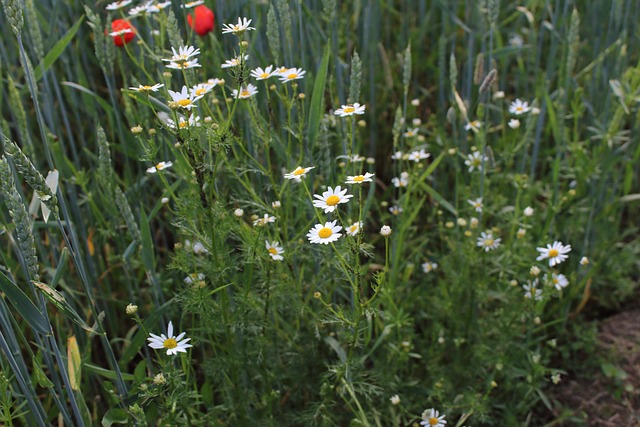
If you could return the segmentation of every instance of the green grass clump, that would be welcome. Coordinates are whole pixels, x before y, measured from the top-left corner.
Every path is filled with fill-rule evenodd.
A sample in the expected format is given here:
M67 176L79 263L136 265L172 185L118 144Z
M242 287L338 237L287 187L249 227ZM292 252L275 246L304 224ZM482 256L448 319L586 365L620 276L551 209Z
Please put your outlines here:
M255 425L442 425L531 425L584 421L583 415L559 410L552 387L577 368L577 355L593 347L592 319L619 306L635 292L638 273L638 145L639 40L634 28L639 12L630 2L466 2L357 2L315 1L211 2L193 8L178 2L85 5L81 2L3 0L0 57L2 223L0 331L0 418L5 425Z

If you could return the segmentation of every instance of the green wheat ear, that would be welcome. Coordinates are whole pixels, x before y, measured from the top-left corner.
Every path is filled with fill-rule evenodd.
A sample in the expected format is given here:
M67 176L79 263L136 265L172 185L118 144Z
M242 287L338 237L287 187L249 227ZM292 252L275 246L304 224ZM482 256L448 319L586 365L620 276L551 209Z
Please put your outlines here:
M22 29L23 25L22 2L19 0L2 0L3 8L9 24L14 34L17 36L19 35Z
M358 54L355 50L352 58L350 79L349 98L349 102L352 103L360 102L361 79L362 73L362 63Z

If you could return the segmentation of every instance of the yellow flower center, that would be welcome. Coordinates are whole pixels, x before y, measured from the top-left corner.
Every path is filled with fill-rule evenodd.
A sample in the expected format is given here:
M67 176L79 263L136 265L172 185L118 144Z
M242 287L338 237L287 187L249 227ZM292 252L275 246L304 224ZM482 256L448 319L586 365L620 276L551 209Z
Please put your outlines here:
M238 25L233 25L233 31L238 31L242 28Z
M558 250L556 249L550 249L548 253L549 258L553 258L558 256L559 254Z
M552 278L552 280L554 284L558 284L559 280L558 278Z
M190 99L182 99L178 101L177 100L177 104L181 106L182 107L186 107L192 104Z
M358 225L352 225L349 229L350 232L353 233L357 231L358 229Z
M287 78L291 80L292 79L296 79L298 76L298 74L296 73L292 73L288 75Z
M305 169L301 168L297 169L293 172L294 177L295 176L299 176L305 174Z
M326 239L330 237L333 233L331 229L326 227L323 228L318 231L318 236L323 239Z
M142 89L146 91L148 91L152 89L151 86L145 85L141 87L143 88Z
M240 96L243 97L249 97L250 95L249 91L245 89L240 92Z
M494 244L494 240L492 239L486 239L485 242L485 246L492 246Z
M432 417L430 418L429 419L429 425L434 426L438 424L439 422L437 418Z
M269 74L267 73L263 73L258 76L262 79L267 79L269 76Z
M155 166L157 170L160 170L164 168L165 167L165 163L164 162L160 162L162 163L159 163Z
M350 106L346 106L343 110L343 112L347 114L352 113L356 110L355 109L353 106L349 105Z
M206 89L202 88L200 88L196 90L195 94L198 96L199 96L206 93Z
M364 181L365 177L362 175L357 176L353 177L353 181L357 182L361 182Z
M340 197L336 195L330 195L326 200L326 204L329 206L334 206L338 204L340 200Z
M182 129L183 128L189 127L188 126L188 122L184 121L180 121L178 126Z
M178 344L176 340L173 338L169 338L165 340L163 344L164 348L168 349L172 349L176 348Z
M277 249L274 247L272 247L268 249L268 252L273 255L277 255L278 253Z

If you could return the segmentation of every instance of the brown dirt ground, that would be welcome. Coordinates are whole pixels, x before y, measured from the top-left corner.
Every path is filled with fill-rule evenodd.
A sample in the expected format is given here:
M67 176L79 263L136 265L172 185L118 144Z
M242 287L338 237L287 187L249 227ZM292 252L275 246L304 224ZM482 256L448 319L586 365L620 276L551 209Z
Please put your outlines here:
M640 308L617 314L603 321L599 327L598 346L602 356L611 364L621 369L621 374L607 377L602 371L596 373L589 379L566 377L555 389L553 394L560 406L570 410L577 416L585 416L587 426L610 427L640 427ZM559 407L556 416L561 414Z

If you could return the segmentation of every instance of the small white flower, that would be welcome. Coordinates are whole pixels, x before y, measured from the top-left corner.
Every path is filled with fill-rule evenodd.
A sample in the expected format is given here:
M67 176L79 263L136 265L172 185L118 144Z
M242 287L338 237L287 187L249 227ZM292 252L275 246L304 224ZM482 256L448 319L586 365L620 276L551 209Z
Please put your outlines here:
M590 261L589 260L586 256L583 256L580 261L580 263L583 267L584 266L588 265Z
M153 2L151 1L153 0L149 1L144 5L137 6L130 9L128 13L131 17L135 17L146 14L148 11L148 6Z
M531 110L527 101L522 101L519 99L517 99L513 102L512 102L509 108L509 112L512 114L517 115L525 114Z
M482 166L483 162L487 162L489 157L481 155L479 151L475 151L467 156L467 160L465 160L465 165L469 167L468 170L470 173L476 169L481 172L482 170Z
M192 246L192 244L189 240L185 240L184 247L187 251L188 250L192 251L194 254L199 255L206 254L209 252L208 251L201 242L196 241Z
M555 240L552 245L548 243L546 248L540 247L536 249L541 254L537 258L538 261L548 258L549 260L549 266L552 267L565 261L568 257L567 253L571 252L571 246L569 245L564 246L561 242Z
M118 1L108 4L105 9L111 11L120 9L132 3L132 0L121 0L123 1Z
M355 104L342 105L342 107L336 110L335 110L334 114L343 117L350 116L356 114L360 115L364 114L366 106L358 103L353 103Z
M416 162L416 163L424 159L426 159L430 157L430 153L428 153L423 149L418 150L420 151L414 151L409 154L408 159L408 160Z
M269 241L265 241L265 243L267 251L273 260L280 261L281 261L285 258L280 254L282 254L286 251L281 247L277 241L274 241L270 243Z
M153 92L157 92L160 88L164 86L164 84L156 84L151 86L147 85L141 85L141 84L137 87L129 87L129 89L138 92L146 93Z
M234 215L237 217L242 217L244 215L244 211L242 209L238 208L234 210Z
M497 249L500 246L501 238L494 238L491 232L487 231L488 232L481 232L481 236L477 240L477 246L483 248L486 252Z
M394 160L401 160L403 159L403 155L402 151L397 151L390 157Z
M350 236L356 236L362 229L363 225L362 221L360 221L352 224L348 227L345 229L346 233Z
M380 234L385 237L387 237L391 235L392 231L392 229L387 225L383 225L380 230Z
M166 161L168 162L161 162L151 167L146 170L147 173L155 174L157 172L168 168L172 166L174 164L170 161Z
M168 89L168 92L172 99L172 102L176 103L179 107L190 110L196 104L194 103L203 97L201 96L194 96L184 84L180 92L175 92Z
M526 217L529 217L533 215L534 211L533 207L527 206L524 210L523 212Z
M195 127L200 126L200 117L195 115L190 115L188 119L183 116L179 117L177 126L173 119L168 118L166 122L167 126L173 129L183 129L191 127Z
M274 210L275 209L279 209L281 206L281 202L278 200L271 202L271 205Z
M261 218L256 219L253 224L255 226L265 226L266 224L275 222L276 219L275 216L271 216L267 214L263 214L265 215Z
M550 280L549 281L548 275L545 274L543 280L548 283L553 284L557 290L560 290L564 288L569 285L569 282L565 275L556 273L552 273Z
M125 28L120 30L112 32L109 33L109 36L115 37L122 36L125 34L131 33L135 31L129 28Z
M395 177L392 179L392 183L396 188L407 187L409 183L409 174L406 172L402 172L400 177Z
M438 268L438 264L434 262L427 261L421 265L422 268L425 273L429 273Z
M147 13L157 13L161 10L165 9L167 7L171 4L171 1L161 2L163 3L153 4L148 4L152 2L147 3Z
M163 204L167 204L169 202L169 198L168 197L164 197L161 199L161 203Z
M542 298L542 292L538 287L538 281L537 279L532 282L530 282L527 284L523 285L523 289L525 290L525 295L524 293L525 298L533 298L536 300L541 300Z
M536 266L532 266L530 269L530 274L533 276L538 276L541 272L540 268Z
M173 47L171 48L173 55L170 59L162 59L162 61L169 62L174 62L178 63L187 61L191 58L196 56L200 54L200 49L193 46L180 46L177 52Z
M508 123L508 126L513 129L515 129L519 128L521 124L519 120L517 119L510 119Z
M474 132L476 132L481 128L483 124L482 122L478 120L473 120L475 121L468 122L465 126L465 130L469 131L470 130Z
M317 224L308 232L307 237L310 243L319 244L328 244L337 240L343 235L339 232L343 229L341 226L336 225L337 219L331 222L327 222L323 225L321 224Z
M246 86L242 87L239 92L237 89L233 89L232 94L234 98L246 99L251 97L258 93L257 87L250 83Z
M205 275L201 273L191 273L193 274L189 274L184 280L184 283L190 285L204 280L205 279Z
M346 203L354 196L347 193L347 189L342 190L340 186L336 186L335 189L329 186L327 191L323 192L321 196L316 194L313 196L318 200L313 200L313 206L319 208L324 209L325 213L333 212L337 207L337 205L342 203Z
M474 200L470 199L466 201L470 204L470 205L474 207L476 212L482 212L483 206L483 198L481 197Z
M411 138L417 136L419 131L419 128L414 128L412 129L410 128L402 135L406 138Z
M186 3L182 5L182 8L187 9L191 8L204 4L204 0L196 0L198 1L194 1Z
M270 65L263 69L259 67L251 71L250 75L258 80L265 80L275 75L276 74L273 70L273 65Z
M395 216L396 216L402 213L403 211L402 207L395 205L393 205L393 206L389 208L390 213Z
M213 88L214 86L207 83L199 83L201 84L197 84L191 88L191 92L192 96L196 97L197 96L203 96L210 92Z
M422 420L419 424L423 426L436 427L444 427L448 423L445 419L445 414L440 415L439 411L432 408L424 411L422 415Z
M517 238L521 239L522 238L526 235L527 230L523 228L519 228L516 233Z
M177 336L173 336L173 326L171 321L170 321L167 328L167 335L163 334L159 336L152 333L148 334L151 336L148 339L150 348L167 350L167 355L177 355L178 352L186 353L186 349L193 346L187 342L191 340L189 338L183 339L186 333L183 332Z
M255 30L255 28L249 26L253 20L245 18L247 17L242 18L238 17L237 24L223 24L223 29L222 34L232 33L238 35L240 35L249 30Z
M345 183L350 184L361 184L365 182L372 182L371 178L375 175L367 172L363 175L349 176L347 176L347 181L346 179Z
M243 58L237 57L238 58L233 58L224 62L221 66L221 68L229 68L238 66L242 61L246 62L249 58L248 54L247 56L246 54Z
M470 228L474 229L478 227L479 223L479 220L477 218L473 217L471 217L470 220Z
M284 83L285 82L304 78L305 71L299 68L290 68L292 69L287 69L285 72L279 73L280 79L280 81Z
M192 68L201 67L201 64L198 63L198 59L192 59L194 60L189 60L178 62L170 62L165 66L168 68L182 70L184 70Z
M494 93L493 98L495 100L502 99L506 96L505 95L504 91L498 91Z
M315 168L315 166L303 168L299 166L295 168L295 170L291 172L284 175L285 180L286 179L292 179L296 181L297 182L301 182L301 178L305 176L311 170Z
M400 403L400 399L399 395L396 394L396 395L390 397L390 401L393 406L398 405Z

